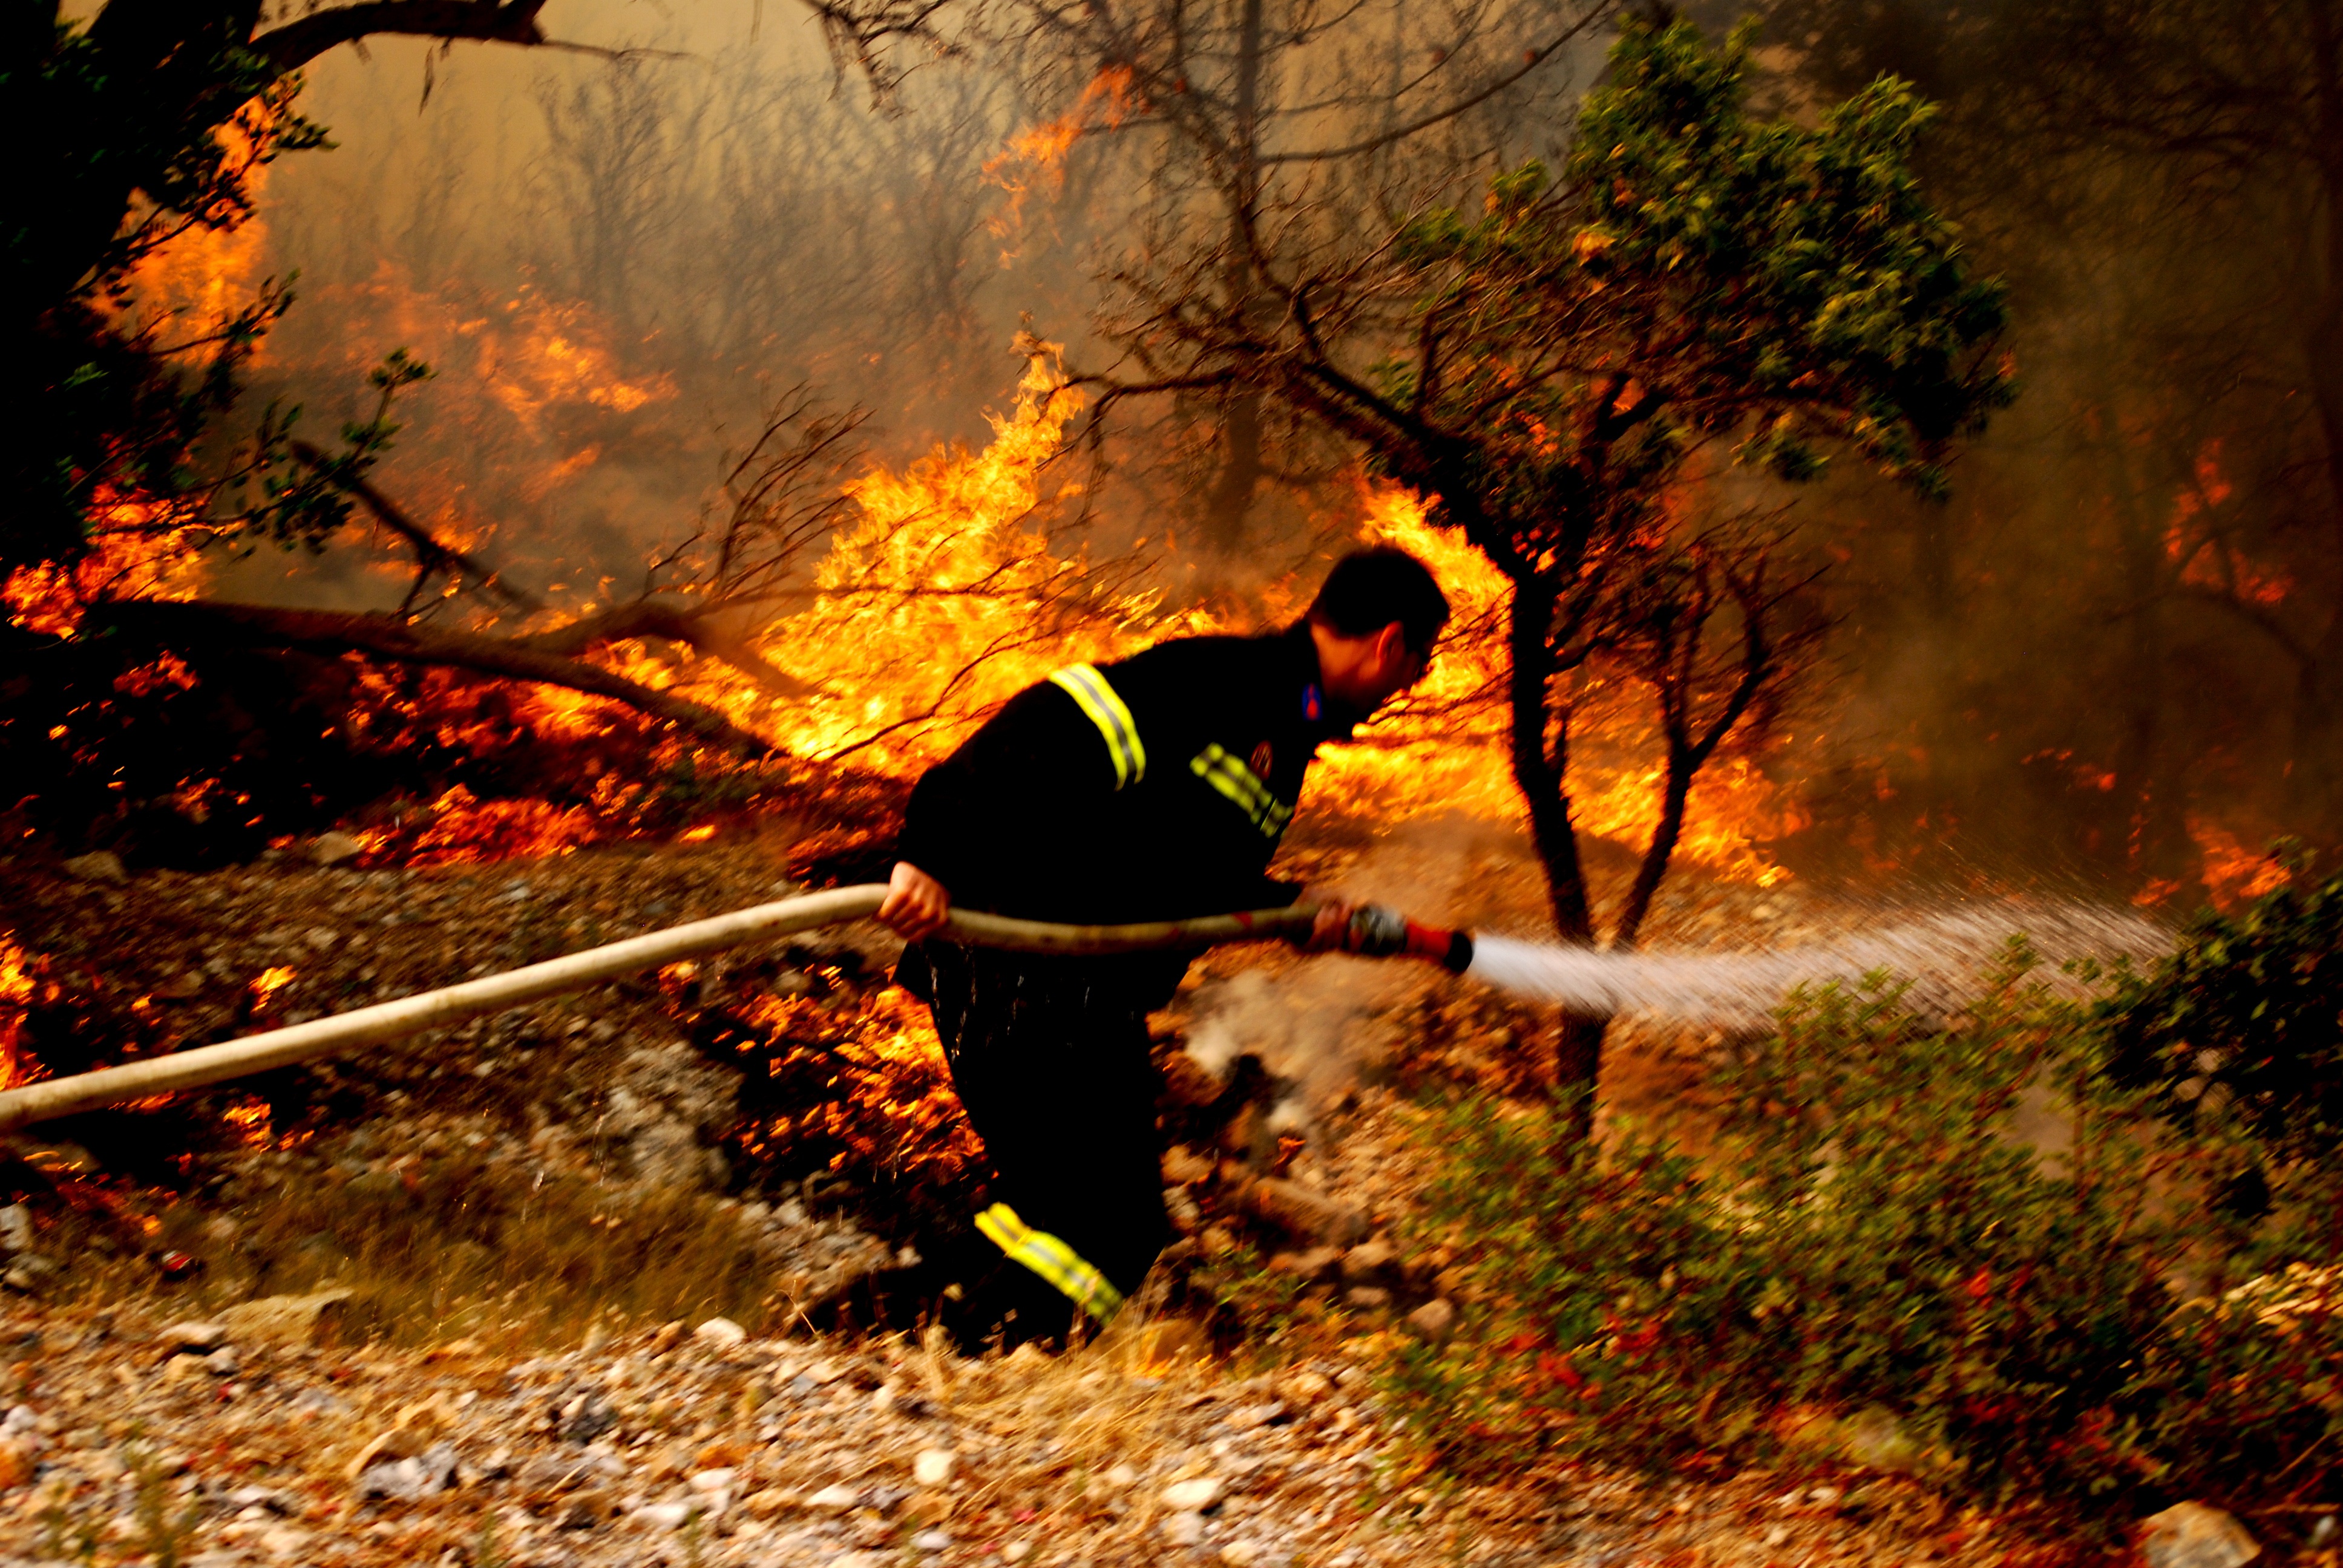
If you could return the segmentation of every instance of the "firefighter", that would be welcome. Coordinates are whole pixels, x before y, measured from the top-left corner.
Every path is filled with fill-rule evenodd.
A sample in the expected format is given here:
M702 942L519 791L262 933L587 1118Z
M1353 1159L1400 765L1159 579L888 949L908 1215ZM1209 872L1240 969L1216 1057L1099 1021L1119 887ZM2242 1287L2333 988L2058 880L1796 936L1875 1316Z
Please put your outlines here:
M1429 569L1402 550L1374 548L1339 560L1302 621L1271 636L1179 638L1115 663L1068 667L1019 695L913 789L880 920L908 941L898 978L930 1008L960 1100L992 1167L991 1197L969 1236L936 1261L958 1287L931 1304L966 1342L1051 1340L1081 1316L1102 1324L1137 1287L1172 1235L1163 1203L1147 1014L1172 999L1190 955L1041 956L967 948L937 937L952 905L1066 923L1133 923L1292 904L1302 890L1265 877L1318 746L1340 739L1423 674L1449 608ZM1329 903L1315 924L1313 947L1339 945L1350 910Z

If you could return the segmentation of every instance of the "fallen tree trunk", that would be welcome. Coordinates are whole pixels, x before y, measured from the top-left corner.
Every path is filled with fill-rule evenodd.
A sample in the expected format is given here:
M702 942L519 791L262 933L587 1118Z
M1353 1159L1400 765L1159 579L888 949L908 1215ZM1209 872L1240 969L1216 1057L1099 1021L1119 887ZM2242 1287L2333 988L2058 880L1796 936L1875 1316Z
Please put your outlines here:
M512 638L513 645L552 656L572 658L609 642L648 636L682 643L735 668L777 697L800 698L814 694L814 688L764 660L744 639L726 634L716 622L720 613L668 598L645 598L623 603L553 629Z
M456 668L488 676L548 684L611 699L746 758L760 759L774 755L773 746L702 704L659 690L534 642L439 628L382 614L304 610L207 600L126 600L97 607L90 618L166 647L202 644L283 648L329 654L354 652L397 662Z

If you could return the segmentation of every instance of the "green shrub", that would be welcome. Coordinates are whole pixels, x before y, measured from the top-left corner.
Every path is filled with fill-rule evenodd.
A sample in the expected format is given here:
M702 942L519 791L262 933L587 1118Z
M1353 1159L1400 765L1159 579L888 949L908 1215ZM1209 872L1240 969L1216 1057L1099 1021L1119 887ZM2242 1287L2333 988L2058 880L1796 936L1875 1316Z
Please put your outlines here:
M2343 1407L2343 1329L2321 1301L2268 1312L2278 1295L2316 1295L2305 1272L2219 1302L2183 1305L2173 1283L2203 1267L2202 1147L2166 1130L2154 1090L2106 1075L2105 1011L2057 1000L2029 980L2019 948L1979 1003L1950 1028L1925 1024L1884 984L1795 997L1775 1032L1719 1070L1724 1123L1716 1148L1698 1161L1628 1129L1600 1151L1559 1139L1566 1117L1478 1101L1445 1108L1435 1130L1451 1161L1429 1203L1434 1223L1470 1255L1477 1299L1456 1341L1403 1353L1395 1392L1458 1469L1512 1465L1548 1450L1677 1470L1770 1460L1805 1417L1884 1406L1902 1425L1907 1462L1989 1494L2201 1493L2231 1497L2322 1482L2343 1454L2315 1445ZM2278 1242L2249 1237L2257 1267L2279 1261Z
M2206 911L2190 926L2174 956L2148 977L2123 976L2102 1011L2110 1078L2146 1093L2148 1104L2206 1153L2217 1181L2209 1193L2215 1216L2249 1226L2275 1213L2307 1231L2302 1242L2332 1258L2343 1245L2343 1188L2338 1188L2338 1151L2343 1151L2343 877L2302 892L2280 888L2234 918Z

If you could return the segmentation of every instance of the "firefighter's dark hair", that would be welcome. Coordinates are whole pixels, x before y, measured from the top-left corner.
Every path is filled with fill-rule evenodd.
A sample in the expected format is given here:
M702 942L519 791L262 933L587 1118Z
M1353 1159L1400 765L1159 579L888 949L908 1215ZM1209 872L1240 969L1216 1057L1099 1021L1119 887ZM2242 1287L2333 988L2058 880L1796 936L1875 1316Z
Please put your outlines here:
M1429 568L1414 557L1394 547L1379 546L1353 552L1336 562L1307 611L1307 619L1344 637L1367 637L1396 620L1410 648L1427 654L1450 617L1450 606Z

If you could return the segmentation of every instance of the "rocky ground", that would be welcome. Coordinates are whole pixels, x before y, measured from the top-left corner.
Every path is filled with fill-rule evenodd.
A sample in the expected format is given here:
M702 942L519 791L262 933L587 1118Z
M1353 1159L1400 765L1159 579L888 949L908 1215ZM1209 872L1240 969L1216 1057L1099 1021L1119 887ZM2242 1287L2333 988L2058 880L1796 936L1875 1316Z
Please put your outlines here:
M10 1280L0 1470L0 1549L25 1561L301 1563L1585 1563L2044 1561L2016 1523L1965 1513L1911 1483L1830 1473L1663 1487L1561 1468L1498 1490L1447 1487L1376 1402L1373 1382L1393 1343L1473 1310L1445 1278L1454 1251L1408 1242L1407 1213L1431 1153L1409 1130L1412 1094L1430 1082L1534 1091L1549 1021L1423 970L1254 950L1212 954L1161 1022L1170 1206L1186 1235L1150 1297L1104 1342L1066 1357L959 1358L938 1344L818 1339L799 1312L829 1288L895 1258L920 1220L971 1194L939 1065L888 974L892 944L863 927L556 1000L411 1043L17 1135L9 1168L20 1205L0 1212ZM303 857L201 875L0 859L0 904L35 980L24 1043L53 1072L254 1031L786 895L807 869L784 837L606 849L527 863L367 869ZM1517 845L1453 824L1383 839L1329 839L1292 847L1292 874L1456 924L1534 930L1539 890ZM1661 940L1802 940L1849 918L1814 895L1684 879L1657 917ZM1613 1106L1697 1127L1702 1038L1623 1028L1605 1077ZM1262 1261L1282 1299L1312 1301L1308 1332L1267 1335L1211 1284Z
M749 1336L726 1319L588 1339L582 1347L516 1358L461 1339L415 1352L332 1346L332 1320L303 1306L234 1323L157 1322L145 1313L20 1312L7 1324L16 1402L4 1422L0 1547L20 1561L240 1564L924 1564L1209 1563L1363 1568L1369 1564L1977 1563L2030 1560L2024 1534L1899 1482L1745 1474L1724 1484L1668 1486L1559 1470L1509 1487L1456 1491L1426 1479L1377 1402L1364 1360L1320 1359L1245 1376L1199 1356L1176 1324L1141 1324L1057 1361L1030 1352L971 1361L898 1341L861 1346Z

